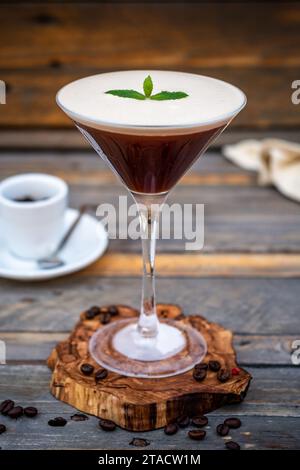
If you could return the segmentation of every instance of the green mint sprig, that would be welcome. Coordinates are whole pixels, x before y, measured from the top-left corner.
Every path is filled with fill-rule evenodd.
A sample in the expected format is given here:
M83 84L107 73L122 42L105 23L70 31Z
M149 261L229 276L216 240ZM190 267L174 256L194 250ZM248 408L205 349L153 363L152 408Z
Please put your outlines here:
M176 100L184 98L188 96L188 94L184 92L180 91L172 91L174 92L166 91L162 91L156 94L152 95L153 87L152 77L149 74L145 79L143 83L143 88L144 94L132 89L121 89L109 90L104 93L124 98L129 98L139 100L144 100L149 99L158 101L171 100Z

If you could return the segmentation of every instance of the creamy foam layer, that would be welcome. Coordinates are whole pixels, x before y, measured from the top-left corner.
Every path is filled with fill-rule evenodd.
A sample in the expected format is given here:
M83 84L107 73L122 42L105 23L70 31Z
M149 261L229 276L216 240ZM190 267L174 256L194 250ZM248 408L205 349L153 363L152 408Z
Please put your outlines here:
M205 76L177 72L140 70L138 71L126 71L100 74L88 77L72 82L61 89L57 95L57 102L68 115L76 121L99 129L132 128L140 129L145 128L161 131L160 127L181 129L185 127L207 129L212 128L227 122L236 115L245 104L246 100L245 95L237 88L225 82ZM153 95L163 90L172 91L185 91L189 96L179 100L158 101L150 100L138 100L110 95L104 92L113 89L135 89L143 94L143 81L147 75L151 75L154 84Z

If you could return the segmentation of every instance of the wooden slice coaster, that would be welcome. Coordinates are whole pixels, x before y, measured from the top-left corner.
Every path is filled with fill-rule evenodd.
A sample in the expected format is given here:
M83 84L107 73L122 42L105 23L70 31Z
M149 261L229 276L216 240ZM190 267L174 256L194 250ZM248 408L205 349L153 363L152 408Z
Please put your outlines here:
M202 333L207 343L208 352L203 362L214 360L219 361L222 367L232 374L224 384L219 381L216 372L208 370L206 378L201 383L194 379L192 370L178 376L156 379L145 379L125 377L109 371L106 377L96 383L95 374L101 367L90 357L88 346L91 335L106 322L138 316L138 311L130 307L119 305L115 308L101 307L99 312L90 320L85 311L81 314L80 319L68 339L59 343L48 358L48 366L53 370L50 391L56 398L73 406L83 412L114 421L118 425L128 430L137 431L144 431L162 427L172 420L184 414L191 416L207 413L226 404L240 402L245 398L251 377L248 372L237 365L235 352L232 345L232 332L215 323L211 323L201 316L195 315L185 317L177 305L158 304L158 313L161 318L171 318L193 327ZM81 371L81 365L88 363L94 367L94 371L89 375L84 375Z

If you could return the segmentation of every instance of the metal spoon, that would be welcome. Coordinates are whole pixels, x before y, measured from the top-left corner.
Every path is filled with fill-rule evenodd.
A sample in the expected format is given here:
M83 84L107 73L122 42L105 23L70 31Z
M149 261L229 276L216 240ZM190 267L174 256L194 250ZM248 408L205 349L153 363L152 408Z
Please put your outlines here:
M82 205L77 216L61 240L58 245L54 252L48 257L43 258L38 260L37 262L39 269L47 270L48 269L52 269L63 266L65 263L58 255L69 239L72 234L79 223L83 215L89 207L88 205Z

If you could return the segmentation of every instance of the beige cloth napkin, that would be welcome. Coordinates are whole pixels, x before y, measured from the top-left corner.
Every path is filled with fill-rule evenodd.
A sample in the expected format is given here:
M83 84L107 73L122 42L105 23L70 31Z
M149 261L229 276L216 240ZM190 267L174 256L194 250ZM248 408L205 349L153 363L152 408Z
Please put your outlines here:
M234 163L248 170L253 170L258 172L258 181L260 185L273 185L284 195L300 202L300 144L290 142L278 139L265 139L260 141L256 140L245 140L233 145L228 145L223 147L223 154Z

